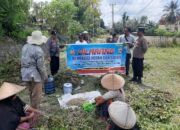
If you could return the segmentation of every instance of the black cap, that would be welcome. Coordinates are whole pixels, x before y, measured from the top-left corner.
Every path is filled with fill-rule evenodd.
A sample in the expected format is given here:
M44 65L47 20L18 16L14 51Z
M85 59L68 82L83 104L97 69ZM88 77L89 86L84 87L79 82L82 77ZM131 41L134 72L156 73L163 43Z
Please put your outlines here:
M56 35L56 31L51 31L51 35Z
M144 33L145 32L145 28L143 27L139 27L138 30L138 32L140 32Z
M131 32L131 28L129 27L125 27L125 29L129 32Z

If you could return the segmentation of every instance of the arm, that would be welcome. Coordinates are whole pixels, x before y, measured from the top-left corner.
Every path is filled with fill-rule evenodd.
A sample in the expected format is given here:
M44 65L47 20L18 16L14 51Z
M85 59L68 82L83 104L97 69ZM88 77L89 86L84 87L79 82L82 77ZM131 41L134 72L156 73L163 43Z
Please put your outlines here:
M142 45L142 49L145 54L148 48L147 40L143 39L145 40L142 40L142 44L140 45Z
M45 44L45 49L46 47L45 52L48 58L50 57L50 43L51 39L49 38L47 42Z
M134 36L133 38L131 35L132 41L133 42L129 43L129 48L133 48L135 43L135 41Z
M121 43L121 38L120 35L117 41L117 43Z
M20 118L20 122L28 121L29 120L33 118L34 117L34 113L31 113L30 115L23 117Z
M42 50L41 50L37 52L36 53L36 60L37 68L41 76L42 80L46 80L48 77L46 71L44 58L44 54Z
M26 112L32 112L40 114L42 114L42 112L38 110L33 108L30 106L28 106L28 109L27 107Z
M106 100L114 98L118 96L119 95L119 91L118 93L119 90L115 90L117 91L109 91L105 93L102 97Z

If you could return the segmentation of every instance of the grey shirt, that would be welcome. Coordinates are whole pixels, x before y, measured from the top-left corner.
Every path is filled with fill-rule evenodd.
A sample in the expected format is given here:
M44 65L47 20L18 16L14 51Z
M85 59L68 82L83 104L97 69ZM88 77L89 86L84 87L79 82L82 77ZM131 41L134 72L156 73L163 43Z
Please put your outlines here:
M21 64L21 72L22 80L25 81L30 81L34 80L36 82L41 82L43 80L47 79L47 75L44 63L44 53L40 46L31 44L25 44L22 49Z
M134 43L135 43L134 37L131 35L125 37L125 35L121 35L121 36L119 36L117 43L124 43L127 44L127 54L131 54L130 48L131 49L134 46ZM127 43L128 43L128 44Z
M148 48L147 40L142 36L143 37L139 37L136 41L133 51L133 57L136 58L144 58L144 54L145 54Z

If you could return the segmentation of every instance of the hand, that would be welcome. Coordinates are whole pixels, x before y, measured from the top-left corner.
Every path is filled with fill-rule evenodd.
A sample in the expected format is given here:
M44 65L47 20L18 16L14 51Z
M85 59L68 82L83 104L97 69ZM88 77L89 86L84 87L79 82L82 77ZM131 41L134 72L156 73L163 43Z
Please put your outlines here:
M32 111L29 116L28 115L29 119L32 119L35 115L34 111L33 113Z
M96 99L95 97L96 105L97 106L104 103L105 101L105 100L102 96L98 96Z

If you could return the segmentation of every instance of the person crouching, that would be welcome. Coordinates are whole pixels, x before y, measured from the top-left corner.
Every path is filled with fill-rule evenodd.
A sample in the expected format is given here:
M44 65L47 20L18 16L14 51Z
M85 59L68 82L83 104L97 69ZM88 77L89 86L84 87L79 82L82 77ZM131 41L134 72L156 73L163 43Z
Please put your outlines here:
M108 92L106 92L103 96L99 96L95 98L96 106L97 106L96 109L96 115L100 117L101 118L106 120L109 116L108 111L108 106L114 101L124 101L125 103L125 93L123 87L125 83L125 82L124 78L116 74L106 74L101 80L101 84L104 88L108 90Z
M25 87L10 83L6 82L4 82L1 87L0 90L0 116L2 120L0 122L0 130L29 130L27 129L31 128L31 123L28 121L33 120L34 122L38 121L34 117L40 114L41 113L37 110L26 104L17 96L15 95L25 89Z
M116 102L111 103L108 109L109 114L111 121L111 123L107 126L106 130L140 130L140 129L136 122L136 115L134 111L127 103L119 101L114 101Z

